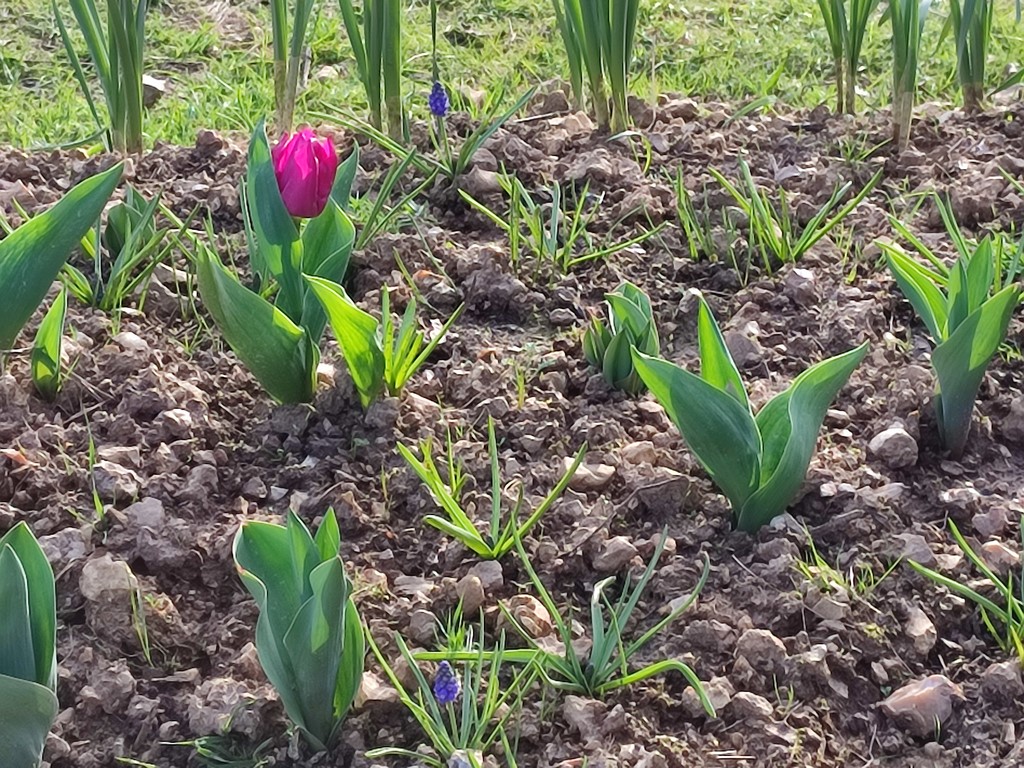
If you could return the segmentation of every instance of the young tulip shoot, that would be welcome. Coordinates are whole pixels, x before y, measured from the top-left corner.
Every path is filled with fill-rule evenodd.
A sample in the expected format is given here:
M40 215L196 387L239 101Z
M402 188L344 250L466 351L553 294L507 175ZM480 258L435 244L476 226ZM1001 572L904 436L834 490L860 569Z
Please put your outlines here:
M971 252L961 238L957 240L961 255L949 270L932 254L927 267L910 257L897 245L881 242L890 270L901 290L926 326L936 345L932 355L932 363L937 379L934 407L943 444L955 459L962 455L969 434L974 403L989 363L1006 337L1012 315L1020 300L1022 291L1019 285L1011 284L997 290L1001 276L997 274L996 262L991 239L987 237Z
M312 129L307 127L293 134L286 133L272 151L272 161L281 197L290 215L297 218L310 219L317 217L323 212L332 191L339 164L334 145L330 137L317 139Z
M595 317L584 333L583 340L583 349L588 362L601 370L607 383L632 395L636 395L645 391L646 387L634 369L631 352L636 349L648 355L659 355L659 339L649 298L641 289L627 281L615 291L605 295L608 306L608 324Z
M797 377L789 388L774 397L754 415L737 368L708 305L701 297L698 319L698 335L701 368L698 376L667 361L633 351L636 372L666 410L690 448L732 504L734 527L752 533L786 510L803 483L827 409L867 351L867 344L812 366Z
M234 542L234 557L241 579L258 604L260 613L256 629L256 645L261 665L280 696L285 711L315 749L328 749L360 686L364 665L364 634L339 552L341 536L333 510L328 510L315 537L294 513L289 513L286 526L247 520L240 528Z
M893 73L892 127L893 141L900 150L906 149L909 141L913 110L916 95L918 62L924 25L932 0L892 0L888 7L892 33Z

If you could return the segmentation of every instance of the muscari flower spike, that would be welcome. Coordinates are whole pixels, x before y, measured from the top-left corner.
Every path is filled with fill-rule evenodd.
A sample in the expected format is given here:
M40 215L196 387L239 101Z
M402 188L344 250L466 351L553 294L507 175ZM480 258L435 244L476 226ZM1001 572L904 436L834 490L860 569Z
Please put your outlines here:
M461 690L460 680L448 661L441 661L434 679L433 690L436 701L443 706L454 703L457 699Z
M439 81L434 81L428 100L429 107L432 114L437 117L445 117L449 111L450 103L448 94L443 84Z

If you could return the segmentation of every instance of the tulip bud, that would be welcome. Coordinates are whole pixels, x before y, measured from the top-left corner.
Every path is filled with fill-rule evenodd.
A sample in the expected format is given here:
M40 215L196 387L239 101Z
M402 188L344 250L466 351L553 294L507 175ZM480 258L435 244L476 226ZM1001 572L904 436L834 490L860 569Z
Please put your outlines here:
M293 134L286 133L272 151L273 164L280 192L286 208L294 218L313 218L319 215L325 207L333 186L338 166L338 160L333 143L329 137L321 140L316 139L313 130L307 127Z

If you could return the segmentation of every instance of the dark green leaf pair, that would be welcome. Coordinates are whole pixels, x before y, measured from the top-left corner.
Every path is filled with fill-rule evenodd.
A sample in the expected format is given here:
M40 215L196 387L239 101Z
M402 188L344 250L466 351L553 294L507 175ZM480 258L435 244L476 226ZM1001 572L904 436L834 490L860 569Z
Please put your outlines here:
M601 370L609 385L633 395L641 393L647 388L635 370L632 355L633 348L646 355L657 356L660 350L659 339L649 298L643 291L632 283L626 282L614 292L605 295L609 310L609 318L607 326L600 318L594 318L583 335L583 351L589 363Z
M416 315L417 304L414 299L410 300L400 325L396 330L390 311L389 288L381 288L381 323L354 303L339 284L310 275L306 280L311 292L319 301L331 325L363 407L367 407L383 393L398 397L407 382L424 364L462 312L462 305L452 314L434 337L428 342L417 324Z
M42 301L72 251L101 214L107 202L120 180L122 165L117 165L78 184L48 211L31 219L0 241L0 353L10 349L21 330Z
M242 285L209 248L198 247L197 267L199 288L203 301L228 343L273 398L284 403L308 402L314 397L320 342L327 320L320 303L309 289L304 276L315 276L336 285L345 275L355 238L355 229L344 210L358 162L355 152L340 166L329 201L320 216L307 221L301 233L286 209L278 188L265 128L262 123L255 129L250 146L245 193L250 253L257 291ZM273 303L263 295L276 289Z
M1021 288L1014 283L995 290L1001 284L991 240L986 237L972 253L958 240L959 257L949 271L937 260L931 257L931 267L926 267L906 254L898 245L882 243L891 272L903 293L926 326L936 345L931 358L938 383L934 405L943 444L956 459L962 455L969 433L974 402L989 363L1006 337L1012 315L1021 298Z
M56 623L54 577L49 563L31 532L24 523L19 523L0 539L0 605L2 612L0 623L0 765L21 768L31 768L38 764L47 735L58 711L56 692Z
M61 353L67 306L67 291L62 289L45 315L37 331L31 355L31 372L33 383L40 395L47 400L55 399L61 384Z
M234 558L243 582L261 609L256 628L256 646L263 669L280 696L286 712L316 750L327 750L359 689L364 666L364 640L362 627L339 553L340 533L333 510L329 510L314 538L300 518L289 512L286 526L254 521L243 523L234 541Z
M700 376L666 361L635 351L633 355L637 373L668 413L690 448L732 504L735 528L753 532L787 509L803 482L827 408L867 352L867 343L810 367L795 379L790 387L770 400L756 415L752 411L739 374L709 307L702 297L697 321L701 364Z

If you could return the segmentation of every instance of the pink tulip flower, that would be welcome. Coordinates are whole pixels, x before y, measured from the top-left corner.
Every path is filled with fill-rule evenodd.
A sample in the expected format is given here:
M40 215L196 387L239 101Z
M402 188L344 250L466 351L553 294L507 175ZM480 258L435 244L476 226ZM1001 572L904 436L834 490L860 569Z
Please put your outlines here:
M332 140L328 137L324 139L317 139L312 129L307 127L293 134L286 133L272 151L273 164L281 195L286 208L294 218L314 218L324 210L334 182L338 165L338 159Z

